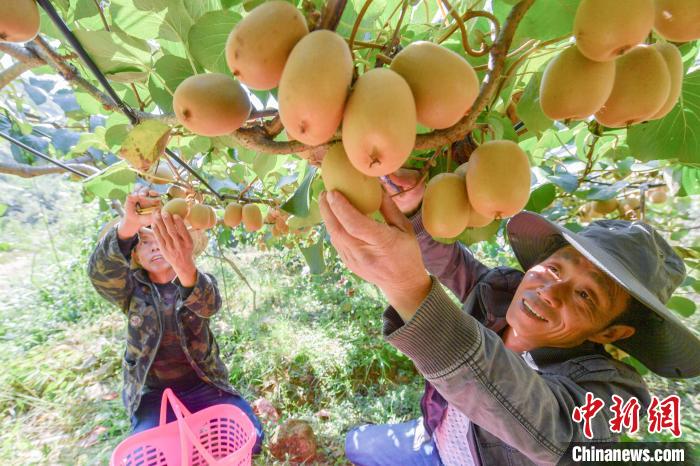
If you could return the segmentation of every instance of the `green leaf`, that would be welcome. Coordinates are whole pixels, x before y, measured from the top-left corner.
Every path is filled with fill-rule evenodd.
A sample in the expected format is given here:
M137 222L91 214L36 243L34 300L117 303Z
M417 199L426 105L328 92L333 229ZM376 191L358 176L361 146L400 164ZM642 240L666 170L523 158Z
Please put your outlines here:
M2 217L6 212L8 208L8 205L3 203L0 203L0 217Z
M548 40L567 35L572 33L575 14L581 0L536 0L527 12L518 26L513 43L518 44L528 39ZM501 24L513 7L502 1L495 1L493 7L494 12L501 22Z
M540 212L549 206L553 202L556 197L556 186L552 183L545 183L531 192L530 197L526 206L525 209L533 212Z
M307 248L299 247L310 269L310 273L316 275L321 274L325 271L326 267L323 253L324 247L325 227L321 232L319 240L311 246Z
M252 168L253 170L262 181L268 173L275 168L277 160L276 156L270 154L266 154L257 154L253 163Z
M501 220L495 220L483 228L469 228L467 229L457 237L457 240L468 246L483 241L489 241L495 237L501 225Z
M568 173L561 172L554 175L548 175L547 178L568 193L573 193L578 187L578 181L577 177L573 175Z
M686 166L681 168L681 184L684 190L687 195L693 195L700 194L700 169Z
M135 37L143 39L153 39L158 38L176 42L186 43L189 31L194 22L189 11L185 8L182 0L112 0L110 6L113 24L118 25L120 29Z
M83 186L84 190L100 198L109 199L117 199L123 202L126 197L131 191L136 180L136 173L129 167L125 161L121 161L112 165L96 174L91 176L83 181Z
M129 132L130 124L117 124L108 128L105 134L105 142L110 148L114 148L120 146L126 137Z
M617 195L620 191L629 185L629 182L622 180L610 185L593 185L590 189L577 192L576 194L589 200L606 200L611 199Z
M676 159L683 163L700 163L700 69L685 76L680 102L662 119L630 127L627 132L627 142L634 156L641 161Z
M154 68L156 76L151 75L149 81L149 88L152 98L159 108L165 112L173 112L172 104L173 94L179 84L187 78L195 74L188 60L174 55L167 54L162 57L155 63Z
M309 213L309 206L311 195L311 185L318 168L310 165L307 165L305 176L302 182L291 198L282 205L282 210L294 215L301 217L306 217Z
M539 89L542 76L542 72L537 72L532 77L528 83L521 98L516 107L517 114L522 120L529 131L538 135L553 126L553 121L546 116L542 110L540 104Z
M119 31L94 31L74 30L75 34L99 68L106 76L124 82L141 81L151 68L151 49L145 41L131 37ZM122 73L130 73L126 75L119 75Z
M225 47L228 36L232 29L242 18L239 14L229 11L213 11L205 14L196 22L189 32L188 41L190 51L195 60L205 68L213 72L230 73L225 58Z
M679 296L674 296L667 302L667 307L673 310L679 314L685 317L689 317L693 315L696 309L696 305L695 302L687 298Z

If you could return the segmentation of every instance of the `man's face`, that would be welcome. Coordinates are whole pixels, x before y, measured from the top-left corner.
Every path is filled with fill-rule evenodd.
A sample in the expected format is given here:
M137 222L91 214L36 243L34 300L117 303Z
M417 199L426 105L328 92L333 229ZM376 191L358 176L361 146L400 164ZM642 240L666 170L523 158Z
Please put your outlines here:
M518 288L507 312L506 319L519 339L526 342L530 348L547 347L575 347L604 329L626 309L630 296L626 291L571 246L567 246L560 249L545 260L528 270Z
M144 228L139 231L139 241L134 250L138 262L147 272L156 273L168 270L172 267L164 258L161 254L157 241L152 231Z

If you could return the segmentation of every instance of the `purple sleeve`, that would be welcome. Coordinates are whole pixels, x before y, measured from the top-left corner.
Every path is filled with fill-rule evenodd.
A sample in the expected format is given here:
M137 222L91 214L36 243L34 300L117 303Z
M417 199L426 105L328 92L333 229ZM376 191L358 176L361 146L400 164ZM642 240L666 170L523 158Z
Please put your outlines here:
M489 268L477 260L468 249L458 242L451 244L446 244L435 241L427 232L423 225L420 211L410 218L413 227L420 246L425 266L429 273L437 278L443 285L447 287L463 302L473 287L483 275L488 272Z

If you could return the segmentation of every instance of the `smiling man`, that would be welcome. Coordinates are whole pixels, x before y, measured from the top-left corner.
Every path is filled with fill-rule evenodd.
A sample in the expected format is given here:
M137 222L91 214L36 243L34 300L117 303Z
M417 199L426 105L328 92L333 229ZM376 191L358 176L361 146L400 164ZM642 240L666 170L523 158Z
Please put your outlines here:
M258 434L254 452L259 452L263 434L261 425L249 405L229 383L227 368L219 356L219 348L210 326L210 321L222 305L216 281L213 276L199 271L193 258L196 254L194 241L182 218L161 212L158 194L141 187L126 198L124 218L99 241L89 261L88 274L98 293L121 309L127 318L126 348L123 359L124 386L122 397L131 419L132 435L159 425L162 393L169 387L192 413L217 404L232 404L241 409L253 422ZM156 209L153 214L140 215L136 207ZM168 409L168 423L175 420L174 413Z
M662 376L691 377L700 374L700 340L663 305L684 278L684 264L671 248L647 223L612 220L595 222L577 234L556 225L536 214L524 212L509 220L507 234L516 257L525 272L506 267L489 268L477 261L463 245L436 243L423 228L420 212L405 218L419 207L424 187L414 172L402 171L391 177L394 185L410 190L393 198L385 194L381 208L386 224L378 223L360 213L337 191L322 195L320 208L332 242L346 265L359 276L379 286L390 304L384 314L384 335L387 341L412 359L427 381L421 404L423 419L401 424L362 426L352 430L346 438L346 455L356 465L486 465L557 464L573 442L587 441L583 425L572 420L573 409L584 405L588 391L605 402L605 406L592 421L593 438L598 441L614 440L608 424L613 394L626 401L635 396L645 410L651 397L640 375L632 367L610 357L602 344L614 343ZM444 292L443 284L461 301L461 308Z

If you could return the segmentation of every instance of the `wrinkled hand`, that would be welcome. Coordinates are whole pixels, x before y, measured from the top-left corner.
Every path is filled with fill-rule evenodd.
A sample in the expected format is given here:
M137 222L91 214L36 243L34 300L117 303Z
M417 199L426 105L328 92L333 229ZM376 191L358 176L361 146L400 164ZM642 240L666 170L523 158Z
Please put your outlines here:
M344 196L335 190L327 193L322 193L320 200L320 210L333 245L348 268L362 278L378 286L391 304L405 321L410 319L427 295L431 286L431 281L424 267L420 250L410 222L401 212L388 194L384 193L380 211L387 224L379 223L364 215L352 206Z
M416 170L403 168L400 168L395 172L387 176L392 183L388 183L383 177L380 179L385 188L392 196L393 200L401 211L408 216L412 215L420 207L425 190L425 180L421 180L422 176L420 172ZM396 187L400 188L397 191ZM395 194L400 192L402 194Z
M154 220L152 226L160 251L164 258L173 268L183 286L188 287L195 286L197 271L193 256L193 241L182 218L178 215L173 216L166 212L157 211L154 215Z
M157 209L160 205L159 194L155 191L150 190L146 187L139 187L127 196L124 207L125 214L120 223L118 229L118 234L120 238L125 239L133 237L141 227L147 227L151 225L153 221L153 214L151 213L140 215L137 211L137 205L141 208L156 207Z

